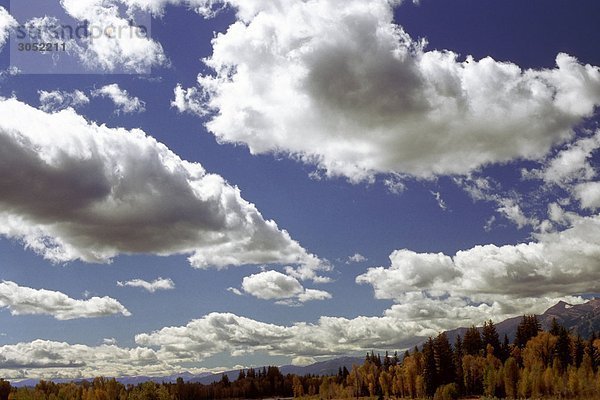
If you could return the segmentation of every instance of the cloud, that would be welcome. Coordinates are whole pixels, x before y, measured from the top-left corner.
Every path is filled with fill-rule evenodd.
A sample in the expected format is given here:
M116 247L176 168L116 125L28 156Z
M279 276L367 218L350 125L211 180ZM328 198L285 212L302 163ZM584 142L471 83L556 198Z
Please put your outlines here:
M292 365L299 366L305 366L313 364L317 362L316 358L311 357L307 357L299 356L300 357L295 357L292 361Z
M61 5L68 14L79 21L88 21L89 25L95 27L96 34L82 39L76 50L84 66L94 70L99 69L106 72L147 73L155 66L163 66L169 63L159 42L153 40L148 36L147 27L130 24L129 17L120 14L118 1L114 0L103 1L99 0L61 0Z
M292 306L309 301L330 299L331 295L327 292L319 290L309 289L305 289L300 282L296 278L276 271L265 271L245 277L242 282L242 289L244 292L260 299L269 300L278 300L278 304L288 305ZM233 293L242 294L238 289L230 288Z
M114 83L102 87L91 92L91 95L95 97L107 97L114 103L117 108L115 112L118 114L121 113L139 113L145 111L145 103L137 97L130 96L128 92L120 88L118 84Z
M67 320L79 318L91 318L108 316L117 314L121 314L125 316L131 316L130 312L121 304L115 299L108 297L94 297L84 300L76 300L69 297L65 294L61 292L42 289L36 289L20 286L13 282L3 280L0 284L0 307L5 307L9 309L12 315L49 315L59 320Z
M123 282L118 280L117 285L123 287L127 286L132 287L137 287L142 288L148 292L153 293L159 290L171 290L175 288L174 282L170 279L158 278L151 282L140 279L135 279Z
M568 54L558 54L555 69L525 70L510 62L498 62L489 57L478 60L468 57L463 61L452 51L425 50L425 44L414 40L399 26L393 23L393 3L386 0L322 0L307 2L267 2L255 0L205 1L205 3L226 5L236 10L238 19L213 40L213 52L205 63L215 71L210 75L199 75L197 91L208 97L201 112L212 111L207 127L221 143L245 144L253 154L284 153L316 166L330 176L344 176L353 181L370 180L377 174L395 174L427 178L441 175L466 174L487 165L521 159L541 159L554 146L572 137L572 128L594 112L594 107L600 103L600 69L582 64Z
M500 185L496 184L492 179L481 177L467 176L469 177L460 177L454 178L454 182L460 187L467 192L474 201L488 201L496 204L496 212L516 225L519 230L527 226L536 228L540 228L540 220L534 215L529 216L523 211L522 204L523 200L521 195L514 191L510 191L505 194L498 194L501 192ZM496 219L488 219L484 228L486 231L490 231Z
M70 109L51 114L35 109L15 99L2 99L0 106L0 235L17 239L50 261L59 263L78 259L87 262L106 263L119 254L152 254L159 255L188 254L192 266L201 268L273 263L298 265L298 273L318 279L317 272L330 268L319 259L305 250L272 220L265 220L254 205L243 199L238 188L229 184L219 175L207 173L200 164L183 161L166 147L140 130L115 129L89 122Z
M2 70L0 70L0 83L9 77L10 77L18 75L21 71L16 67L14 66L10 66L6 69Z
M230 287L226 290L236 295L241 296L244 294L238 289L233 287Z
M546 310L560 301L564 301L570 304L577 304L584 303L584 299L574 296L548 297L530 297L517 300L503 296L499 296L492 302L474 302L471 298L453 295L440 297L432 296L423 292L410 292L405 294L398 294L393 305L383 315L398 320L408 320L423 324L438 332L459 327L469 326L473 324L479 325L490 319L497 322L519 315L530 314L538 314Z
M433 254L428 253L422 254L405 249L395 251L390 255L391 267L387 268L381 267L369 268L368 272L357 277L356 282L360 284L367 283L374 285L376 298L390 298L394 293L398 294L423 288L429 288L436 287L438 282L449 282L460 274L454 266L451 258L441 253Z
M28 378L53 379L87 379L97 376L109 376L113 377L132 376L162 376L187 372L198 374L210 372L215 373L230 369L221 367L212 369L192 367L188 365L180 365L177 360L173 362L165 360L157 351L144 347L124 348L116 346L114 338L105 339L105 343L99 346L92 346L44 340L36 340L28 342L0 346L0 372L4 378L16 380Z
M145 371L152 371L158 366L162 366L154 350L144 348L124 349L111 345L104 345L93 347L82 345L71 345L67 343L42 340L36 340L28 343L0 346L0 370L4 371L3 375L17 374L19 370L27 370L27 377L39 375L57 378L63 377L78 378L97 376L118 376L134 374Z
M444 200L442 199L441 194L442 193L438 192L430 191L430 192L434 197L440 209L445 210L447 210L447 206Z
M300 322L287 326L266 323L228 313L211 313L199 319L193 320L184 326L169 327L147 334L136 335L135 340L138 345L158 348L157 353L166 359L193 360L202 359L221 352L228 352L235 356L258 352L265 352L272 355L299 356L309 357L337 355L372 349L396 348L408 343L414 343L414 335L425 336L436 332L420 322L404 321L388 316L376 317L359 317L352 319L322 316L315 324Z
M574 187L574 195L580 202L582 208L595 210L600 208L600 182L585 182L587 183L582 183Z
M496 200L499 206L497 209L497 211L510 221L516 224L517 228L521 229L529 225L535 227L540 223L535 217L527 217L524 213L521 207L518 203L518 200L514 198L507 198L497 197Z
M565 187L574 182L587 181L593 179L596 175L595 168L591 165L590 160L594 152L600 148L600 129L592 136L580 138L574 142L568 144L553 157L550 157L544 164L543 168L535 170L527 170L523 171L524 177L530 179L535 178L543 180L547 185L557 185Z
M458 252L452 257L443 254L419 253L408 250L396 250L390 257L391 265L387 267L374 267L356 278L356 283L373 285L375 297L381 299L391 299L398 303L388 313L396 314L400 309L406 318L417 315L420 309L431 310L435 313L445 313L450 318L456 318L456 313L476 314L496 318L529 311L540 312L560 299L567 299L571 302L583 301L571 295L600 292L600 270L596 267L600 261L600 216L582 217L570 215L571 226L562 231L537 234L535 241L513 245L498 246L494 245L476 246L470 249Z
M17 22L9 13L5 8L0 6L0 51L7 41L11 30L15 28L18 24Z
M114 338L104 338L102 342L106 345L117 345L117 340Z
M355 253L353 256L349 256L346 262L346 264L355 263L359 263L367 261L368 259L359 253Z
M178 84L174 90L174 100L171 101L171 106L177 109L181 114L186 112L201 116L207 114L207 112L203 105L204 100L203 95L199 89L193 87L186 89L182 88L181 84Z
M299 281L294 278L276 271L266 271L260 273L251 275L243 279L242 286L244 291L258 298L267 300L274 299L284 299L294 297L303 292L303 288Z
M386 187L391 194L399 195L406 190L407 187L403 181L406 177L402 175L398 174L392 174L384 179L383 182Z
M301 303L308 302L306 301L325 300L330 299L332 298L331 294L327 292L322 290L310 289L305 289L305 291L304 292L299 294L298 299Z
M85 105L89 103L89 99L81 90L74 90L73 92L61 91L62 90L48 91L40 90L38 92L41 106L39 107L46 112L53 113L70 107L75 108Z

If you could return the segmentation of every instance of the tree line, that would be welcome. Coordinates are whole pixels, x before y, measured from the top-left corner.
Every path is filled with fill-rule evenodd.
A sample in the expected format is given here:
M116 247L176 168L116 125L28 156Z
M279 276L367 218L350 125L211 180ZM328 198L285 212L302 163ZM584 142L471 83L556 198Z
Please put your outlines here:
M231 381L224 373L220 381L209 384L185 382L180 378L174 383L161 383L147 382L137 385L123 385L114 379L98 378L88 381L59 384L42 380L33 388L11 388L7 381L0 380L0 400L187 400L250 399L277 397L317 397L324 400L343 398L349 399L363 397L386 399L432 398L436 400L454 399L468 394L510 399L546 397L592 399L600 393L600 339L594 334L587 340L572 334L554 320L549 331L543 331L536 316L524 316L517 328L515 338L511 343L505 334L502 342L492 321L486 322L480 330L473 326L451 344L445 332L428 339L423 346L405 352L401 358L397 353L384 355L368 353L362 365L355 365L349 370L345 367L339 369L336 375L326 376L282 374L275 366L240 371L238 377Z

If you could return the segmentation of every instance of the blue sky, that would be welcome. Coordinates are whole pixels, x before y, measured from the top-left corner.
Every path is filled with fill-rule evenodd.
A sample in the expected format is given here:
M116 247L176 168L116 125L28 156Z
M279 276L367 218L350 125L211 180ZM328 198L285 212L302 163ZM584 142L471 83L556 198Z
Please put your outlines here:
M75 23L90 19L101 27L110 22L127 25L127 10L135 11L138 21L151 21L151 36L135 43L119 37L96 42L70 43L78 74L32 74L16 62L16 26L28 22L8 15L44 18L34 7L17 1L1 2L0 17L0 138L6 147L0 183L0 371L8 378L169 373L268 364L307 363L324 358L372 350L399 350L441 330L543 310L558 301L583 302L582 294L599 293L600 269L600 188L596 174L600 144L597 107L600 102L600 53L595 46L600 29L593 19L600 7L595 1L452 1L390 2L382 0L340 2L335 0L215 2L211 11L205 1L65 0L52 5L57 17ZM153 292L144 288L161 277L168 284Z

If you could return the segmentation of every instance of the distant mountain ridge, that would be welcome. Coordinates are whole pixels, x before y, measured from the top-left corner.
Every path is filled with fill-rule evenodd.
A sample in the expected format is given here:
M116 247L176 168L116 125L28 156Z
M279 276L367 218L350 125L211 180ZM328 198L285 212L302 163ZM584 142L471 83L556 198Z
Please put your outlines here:
M338 358L319 362L305 366L284 365L278 368L283 375L294 374L301 376L308 375L333 375L338 373L338 369L345 367L350 370L355 363L361 365L364 361L364 357L342 357ZM208 384L221 379L223 374L227 375L230 380L234 380L238 378L239 370L233 370L192 379L190 381L204 384Z
M580 334L582 338L587 339L595 332L600 331L600 299L596 298L582 304L572 305L562 301L551 307L542 314L536 316L541 325L544 330L549 330L553 319L566 328L575 335ZM523 318L521 316L505 320L496 324L495 325L501 339L501 341L506 333L512 343L516 333L517 327ZM452 344L459 334L462 338L469 327L463 327L456 329L445 332Z

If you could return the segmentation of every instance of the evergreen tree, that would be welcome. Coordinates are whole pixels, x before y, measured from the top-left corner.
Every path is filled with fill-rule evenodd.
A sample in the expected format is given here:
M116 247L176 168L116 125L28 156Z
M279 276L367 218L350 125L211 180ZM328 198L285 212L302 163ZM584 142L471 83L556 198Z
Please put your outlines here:
M537 335L541 330L541 326L535 315L525 315L520 323L517 328L515 339L515 345L523 350L529 340Z
M390 359L388 351L386 351L383 361L383 367L385 371L388 371L391 365L391 359Z
M463 341L463 349L465 354L472 355L479 355L483 348L483 343L478 329L474 326L470 327L465 334Z
M570 338L568 332L562 325L558 325L553 331L558 332L557 339L557 343L555 349L555 357L558 359L560 367L562 371L566 371L567 366L571 363Z
M425 389L425 392L428 397L432 397L435 393L438 386L438 381L436 361L434 349L435 345L433 339L430 337L427 343L423 347L423 356L424 360L423 371L423 377Z
M463 344L460 335L457 335L455 342L454 349L454 360L455 382L457 386L459 394L464 394L464 377L462 361L464 355L463 348Z
M499 335L495 326L492 320L490 320L486 322L485 321L482 330L482 334L483 348L486 349L488 344L493 347L493 352L494 356L500 358L501 348L500 340L499 339Z
M499 358L503 364L506 361L510 355L510 344L509 339L507 333L506 335L505 333L503 342L500 349Z
M347 369L345 365L342 370L342 372L344 380L345 381L350 373L348 369Z
M11 385L9 381L5 381L4 379L0 379L0 400L8 400L11 390Z
M592 334L588 342L587 349L587 354L589 355L592 367L593 372L595 373L597 372L598 362L598 356L594 343L597 337L595 332L592 332Z
M578 335L575 340L573 344L573 363L578 369L581 365L585 351L585 347L582 339L580 335Z
M229 378L227 374L223 373L221 378L220 382L223 386L228 387L230 384L230 382Z
M434 341L434 350L437 375L437 385L444 385L454 382L455 378L455 373L453 356L453 352L446 333L440 333Z
M243 381L246 377L246 375L243 369L240 369L238 376L236 380L237 381Z
M549 331L549 333L553 335L558 337L562 328L564 328L563 326L558 323L555 317L553 317L551 323L551 327Z

